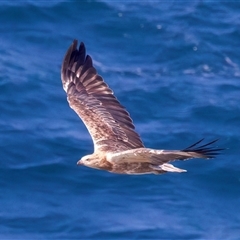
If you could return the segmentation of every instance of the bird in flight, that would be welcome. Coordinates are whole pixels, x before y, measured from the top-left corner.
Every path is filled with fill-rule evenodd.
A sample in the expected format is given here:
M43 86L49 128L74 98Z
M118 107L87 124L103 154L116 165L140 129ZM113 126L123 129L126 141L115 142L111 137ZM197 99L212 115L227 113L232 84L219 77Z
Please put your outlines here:
M83 156L76 164L83 165L88 167L120 174L159 174L169 172L185 172L186 170L175 167L169 163L175 160L184 160L192 158L214 158L222 149L214 147L211 145L218 140L211 141L203 145L200 144L203 139L188 147L182 150L161 150L145 148L139 135L135 130L132 119L127 111L120 103L114 95L113 92L97 72L93 65L91 57L86 54L85 43L81 42L79 48L77 40L74 40L65 55L62 65L61 72L61 76L63 87L67 94L67 99L71 108L76 112L86 126L92 138L94 145L94 154Z

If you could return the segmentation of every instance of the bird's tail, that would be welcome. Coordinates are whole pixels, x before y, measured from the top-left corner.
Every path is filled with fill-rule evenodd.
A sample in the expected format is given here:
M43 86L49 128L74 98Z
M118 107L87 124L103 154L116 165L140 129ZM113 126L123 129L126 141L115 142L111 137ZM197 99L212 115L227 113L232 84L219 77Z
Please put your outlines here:
M163 163L165 164L157 165L152 165L151 163L151 168L155 170L159 173L166 172L176 172L180 173L183 172L187 172L187 170L179 168L176 167L171 164L167 163Z

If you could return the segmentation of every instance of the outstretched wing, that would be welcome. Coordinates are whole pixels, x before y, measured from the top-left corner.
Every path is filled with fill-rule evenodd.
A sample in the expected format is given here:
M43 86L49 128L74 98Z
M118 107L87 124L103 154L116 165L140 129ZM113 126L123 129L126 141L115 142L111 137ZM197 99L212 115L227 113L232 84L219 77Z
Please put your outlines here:
M83 43L80 44L79 49L77 49L78 42L75 39L67 51L62 64L61 75L63 87L67 94L67 99L71 108L78 114L86 126L93 140L95 152L98 149L104 149L109 151L122 150L143 147L143 144L138 134L136 133L135 128L129 114L126 110L113 95L113 92L103 80L101 76L97 74L96 70L93 66L91 57L88 54L86 57L86 50Z
M159 158L161 161L168 162L176 160L185 160L193 158L203 158L208 159L215 158L215 156L219 154L222 150L225 150L222 148L217 148L213 146L212 145L219 139L214 140L203 145L198 145L205 139L201 139L201 140L186 148L182 150L163 150L162 152L162 156L155 155L153 158L155 158L157 163Z
M203 145L197 146L204 140L202 139L185 149L181 150L158 150L147 148L132 149L124 151L111 154L107 160L113 163L118 162L146 162L158 165L170 162L176 160L186 160L192 158L204 158L206 159L213 158L221 152L219 151L225 150L222 148L217 148L212 146L218 139L215 140Z

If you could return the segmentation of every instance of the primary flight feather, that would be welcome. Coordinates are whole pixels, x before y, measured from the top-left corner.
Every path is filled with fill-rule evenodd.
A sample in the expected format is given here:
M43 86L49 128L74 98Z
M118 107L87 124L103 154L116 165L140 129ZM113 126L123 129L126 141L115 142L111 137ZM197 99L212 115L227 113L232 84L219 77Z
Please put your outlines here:
M211 147L217 140L199 146L201 140L187 148L182 150L157 150L144 147L143 143L139 135L135 130L132 119L127 111L118 101L109 87L93 66L92 60L90 56L86 54L86 49L82 42L78 48L78 43L75 39L67 51L62 64L61 72L61 76L63 87L67 94L67 99L71 108L75 111L85 124L93 140L94 146L94 153L83 157L78 162L78 164L97 169L106 170L113 173L130 174L147 174L151 173L158 174L168 172L184 172L185 170L175 167L168 162L176 160L183 160L193 158L212 158L219 153L222 149Z

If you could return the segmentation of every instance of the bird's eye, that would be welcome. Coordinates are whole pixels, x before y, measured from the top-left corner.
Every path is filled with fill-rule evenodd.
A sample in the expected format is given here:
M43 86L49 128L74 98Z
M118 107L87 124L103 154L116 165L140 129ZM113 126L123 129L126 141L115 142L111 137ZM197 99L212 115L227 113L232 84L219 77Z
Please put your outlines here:
M82 160L86 162L88 162L90 159L87 157L83 157Z

